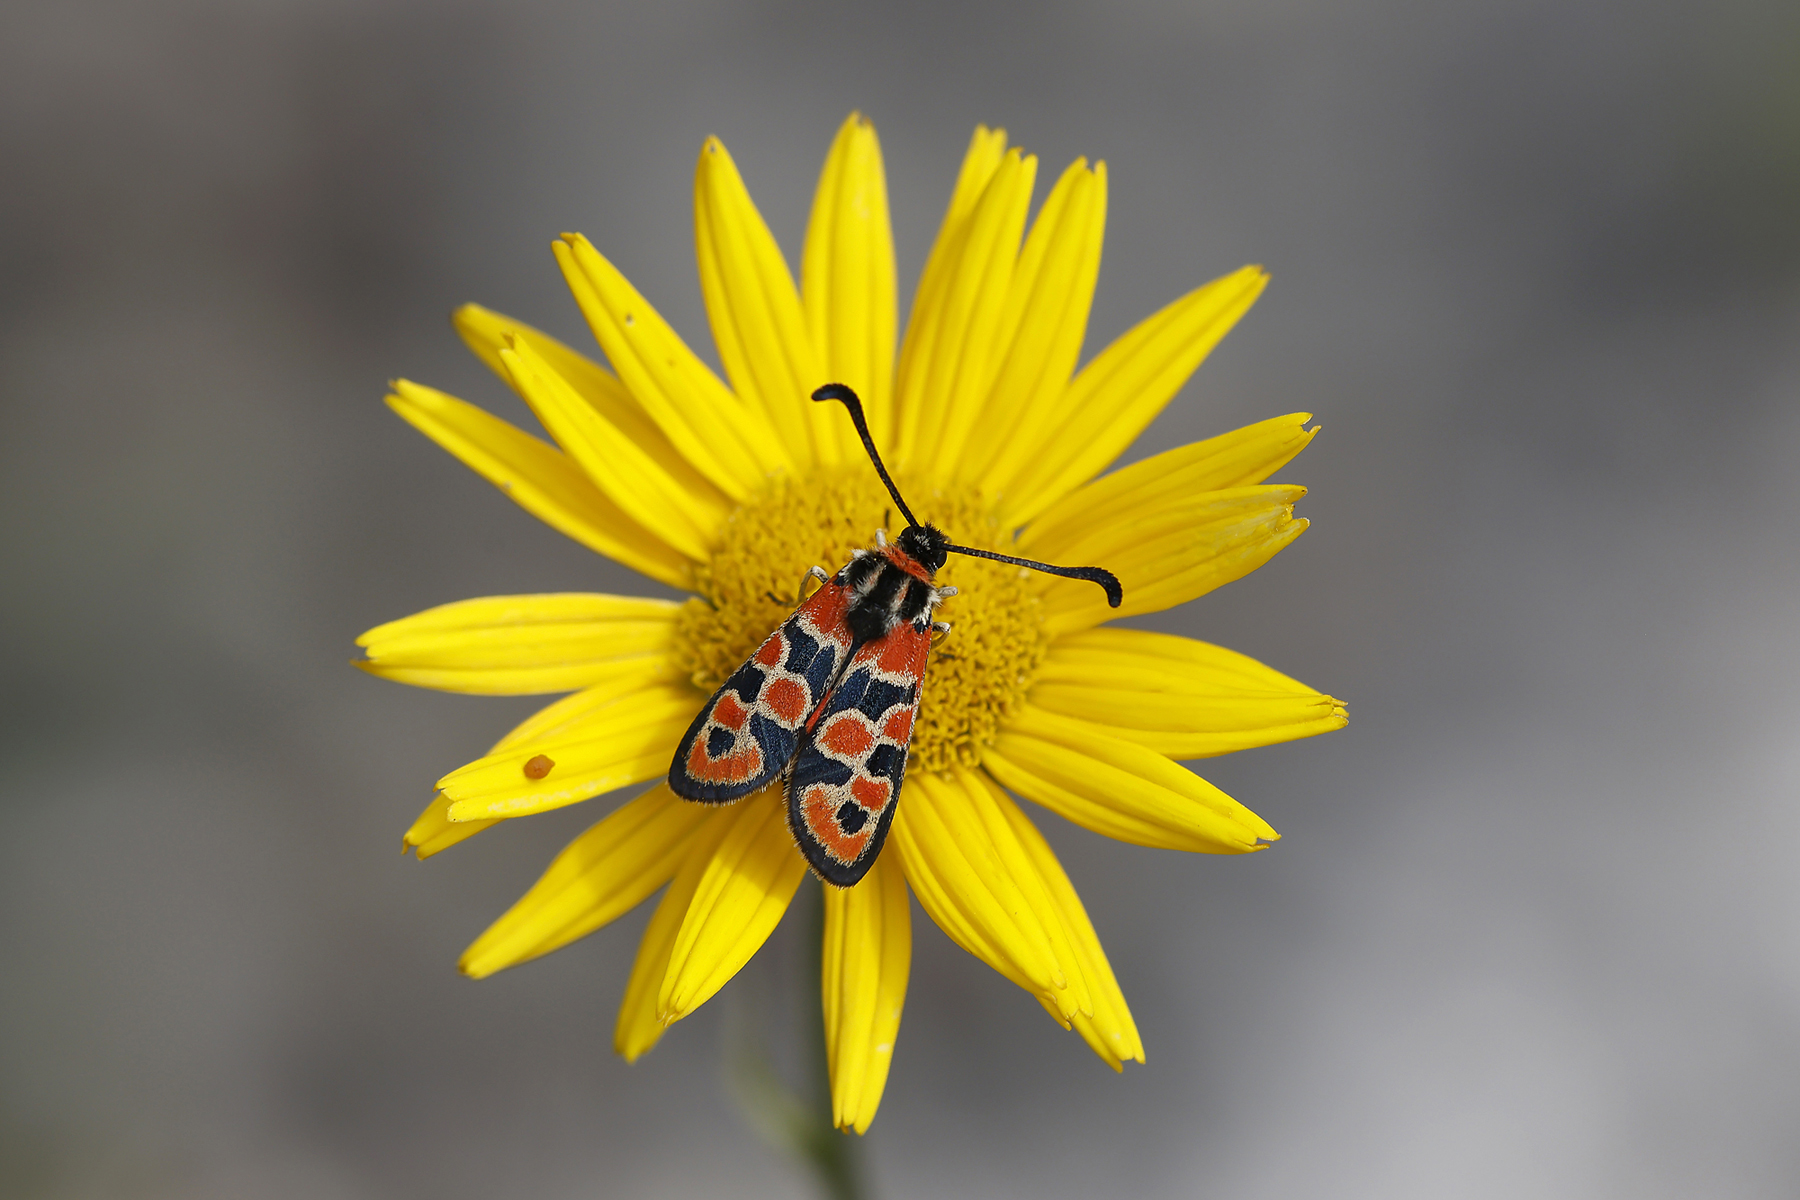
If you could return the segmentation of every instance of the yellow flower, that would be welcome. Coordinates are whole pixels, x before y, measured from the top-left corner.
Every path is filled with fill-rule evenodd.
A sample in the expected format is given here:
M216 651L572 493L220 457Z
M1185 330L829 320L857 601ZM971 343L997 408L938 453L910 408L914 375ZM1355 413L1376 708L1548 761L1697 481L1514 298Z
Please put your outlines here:
M492 597L450 604L372 629L360 639L369 673L417 685L482 694L569 693L504 736L488 755L448 774L405 840L424 859L494 824L665 777L674 748L701 704L778 623L809 566L836 570L889 519L889 501L839 407L808 401L820 383L840 380L862 394L876 441L917 513L960 543L1114 571L1124 586L1124 607L1111 611L1097 586L955 555L938 579L961 590L941 611L955 628L928 668L905 789L884 855L856 888L825 888L823 999L836 1125L865 1131L881 1100L911 962L908 890L950 938L1026 990L1115 1069L1144 1056L1138 1032L1080 899L1044 839L1009 791L1095 832L1141 845L1220 853L1256 851L1278 836L1264 820L1175 762L1321 733L1346 723L1343 703L1216 645L1101 623L1187 602L1260 566L1306 528L1291 512L1304 488L1263 482L1309 443L1308 413L1278 417L1096 477L1138 436L1264 288L1264 272L1248 266L1170 303L1076 371L1100 259L1108 180L1104 163L1070 165L1026 230L1037 162L985 127L974 133L896 358L896 278L882 162L874 128L853 114L836 135L818 184L797 285L723 145L710 139L700 152L695 189L699 277L727 383L717 377L586 238L566 234L553 251L612 371L529 326L470 304L453 318L464 339L532 408L554 445L439 391L400 380L387 403L539 518L594 550L697 597L683 602L578 593ZM772 933L805 874L775 786L729 807L684 802L660 782L577 837L526 895L464 952L461 969L478 978L549 952L604 925L666 887L644 935L617 1020L615 1047L633 1060L726 984Z

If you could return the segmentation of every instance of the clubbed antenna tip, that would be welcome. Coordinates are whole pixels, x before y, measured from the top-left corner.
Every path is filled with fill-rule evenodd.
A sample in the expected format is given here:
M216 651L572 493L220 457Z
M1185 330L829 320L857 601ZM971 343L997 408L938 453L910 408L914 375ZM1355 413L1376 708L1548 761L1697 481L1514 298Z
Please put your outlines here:
M974 548L946 545L946 551L1013 564L1061 577L1089 581L1103 587L1110 607L1117 608L1122 604L1122 587L1115 575L1104 569L1096 567L1064 567Z

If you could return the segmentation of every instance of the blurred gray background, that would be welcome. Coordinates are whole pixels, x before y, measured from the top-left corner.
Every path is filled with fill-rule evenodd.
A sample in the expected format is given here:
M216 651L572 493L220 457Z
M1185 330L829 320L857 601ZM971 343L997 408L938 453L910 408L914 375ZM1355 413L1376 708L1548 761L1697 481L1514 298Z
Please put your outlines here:
M594 804L507 825L421 866L398 843L438 773L475 755L535 702L447 696L372 681L345 665L361 629L442 601L508 591L649 588L531 520L380 406L385 379L403 374L521 416L450 331L449 309L473 299L588 344L547 248L559 230L586 231L710 358L691 245L691 166L705 134L722 135L793 262L828 139L853 107L878 123L908 297L973 124L1002 124L1054 173L1079 153L1108 160L1114 192L1089 352L1178 293L1248 261L1269 265L1274 285L1131 456L1304 408L1326 431L1281 478L1308 484L1313 531L1257 575L1145 624L1236 646L1353 703L1347 732L1200 765L1286 835L1252 859L1189 857L1116 845L1042 817L1109 949L1150 1053L1122 1079L919 916L913 980L885 1106L865 1145L881 1197L1754 1197L1800 1192L1800 754L1795 735L1800 306L1800 8L1786 2L1049 4L9 3L0 16L0 1192L10 1197L684 1197L805 1195L810 1182L753 1137L720 1085L720 1046L734 1020L793 1053L794 920L741 980L633 1068L612 1057L609 1032L644 912L548 959L476 985L456 976L455 955L597 811Z

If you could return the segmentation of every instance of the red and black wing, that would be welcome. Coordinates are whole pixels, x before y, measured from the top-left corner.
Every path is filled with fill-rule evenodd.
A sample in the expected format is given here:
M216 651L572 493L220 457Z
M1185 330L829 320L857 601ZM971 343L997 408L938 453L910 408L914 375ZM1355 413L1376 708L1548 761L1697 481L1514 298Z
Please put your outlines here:
M931 625L907 622L856 650L816 717L802 733L791 776L786 783L789 825L804 856L822 879L839 887L851 887L867 873L881 850L896 810L930 645Z
M844 621L849 592L834 581L828 582L794 612L726 682L699 713L677 748L667 780L672 791L686 799L716 803L736 801L758 790L778 776L791 761L803 727L842 668L855 642Z

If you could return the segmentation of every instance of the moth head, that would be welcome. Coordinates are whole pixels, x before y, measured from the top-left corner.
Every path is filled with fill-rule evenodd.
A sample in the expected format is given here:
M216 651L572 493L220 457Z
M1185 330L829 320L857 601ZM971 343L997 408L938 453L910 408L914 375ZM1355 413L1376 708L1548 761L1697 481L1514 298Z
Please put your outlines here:
M947 535L930 524L914 524L907 527L896 540L896 547L921 565L928 573L935 574L945 563L949 545Z

